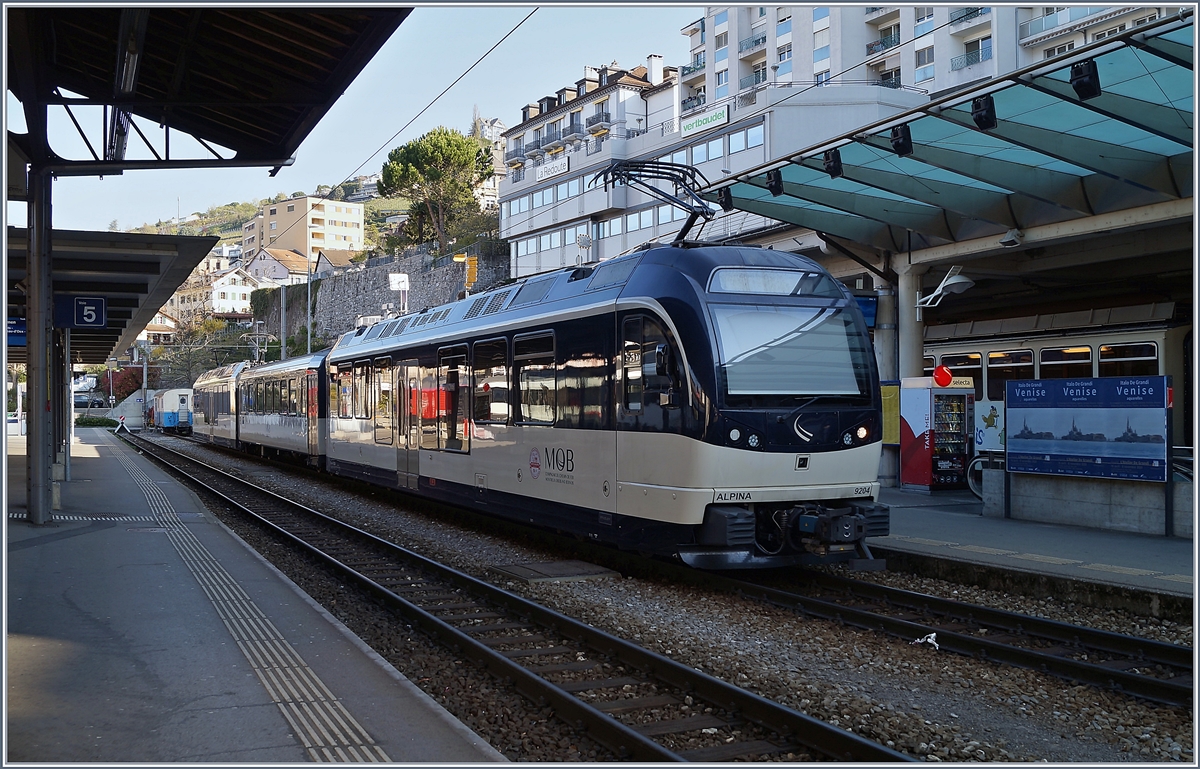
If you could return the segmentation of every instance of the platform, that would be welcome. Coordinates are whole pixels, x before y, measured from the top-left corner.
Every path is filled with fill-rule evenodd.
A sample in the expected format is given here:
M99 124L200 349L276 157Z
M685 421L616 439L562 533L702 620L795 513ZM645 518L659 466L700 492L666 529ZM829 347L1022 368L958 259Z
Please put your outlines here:
M25 437L8 435L7 512L7 762L215 762L237 764L254 762L363 761L477 763L506 759L393 668L210 515L191 492L103 428L79 428L72 450L72 482L62 483L62 507L46 527L25 523Z
M883 488L879 501L891 507L891 535L868 540L870 546L1053 576L1167 594L1194 597L1195 552L1193 539L1132 533L982 516L983 503L968 491L919 492L896 488Z

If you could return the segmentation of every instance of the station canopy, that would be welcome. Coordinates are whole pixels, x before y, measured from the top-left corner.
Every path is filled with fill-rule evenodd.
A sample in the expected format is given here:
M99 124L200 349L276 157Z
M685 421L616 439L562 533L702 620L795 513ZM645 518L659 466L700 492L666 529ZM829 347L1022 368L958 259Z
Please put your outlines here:
M734 181L713 185L702 196L717 203L726 187L734 207L893 254L937 247L1036 227L1174 201L1182 212L1193 193L1194 95L1192 18L1175 18L1134 29L1065 57L1008 74L800 152L739 174Z
M67 6L48 5L7 8L7 85L24 109L28 133L8 132L7 199L28 200L27 165L58 176L115 175L134 169L262 167L273 173L289 163L298 147L410 13L412 8L365 6L229 7ZM97 363L123 352L216 242L216 238L54 230L51 234L51 278L55 303L83 294L107 299L108 327L72 333L72 362ZM28 231L8 228L7 305L9 319L26 317ZM63 158L49 145L47 118L55 109L69 116L88 148L84 157ZM98 131L83 115L84 107L104 117ZM25 348L9 347L8 362L23 362ZM172 141L172 132L187 134L197 142ZM141 157L127 157L126 148L136 146Z

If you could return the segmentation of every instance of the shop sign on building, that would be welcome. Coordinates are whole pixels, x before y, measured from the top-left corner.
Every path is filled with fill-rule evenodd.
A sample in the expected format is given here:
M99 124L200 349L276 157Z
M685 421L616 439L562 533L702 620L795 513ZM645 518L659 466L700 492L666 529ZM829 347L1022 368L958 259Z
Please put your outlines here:
M727 124L730 118L729 105L727 104L718 108L708 110L696 116L682 119L681 124L681 138L686 138L692 135L714 127Z
M540 181L560 174L565 173L569 170L569 156L565 154L561 154L557 159L550 160L535 168L535 181Z

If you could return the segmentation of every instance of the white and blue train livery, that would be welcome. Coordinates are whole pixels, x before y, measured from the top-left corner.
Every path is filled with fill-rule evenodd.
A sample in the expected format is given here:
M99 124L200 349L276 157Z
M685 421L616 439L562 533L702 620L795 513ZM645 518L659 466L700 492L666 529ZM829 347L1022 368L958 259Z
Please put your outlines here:
M153 425L163 432L184 435L190 435L193 430L193 391L190 387L156 391L153 400Z

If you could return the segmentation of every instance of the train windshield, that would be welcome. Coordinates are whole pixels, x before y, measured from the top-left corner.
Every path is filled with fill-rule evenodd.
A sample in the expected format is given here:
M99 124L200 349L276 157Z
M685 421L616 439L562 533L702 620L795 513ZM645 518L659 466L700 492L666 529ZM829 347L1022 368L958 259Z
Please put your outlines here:
M840 308L753 304L735 305L718 304L710 306L717 330L721 361L728 396L810 396L817 395L866 396L870 385L871 357L868 340L860 333L851 312Z

